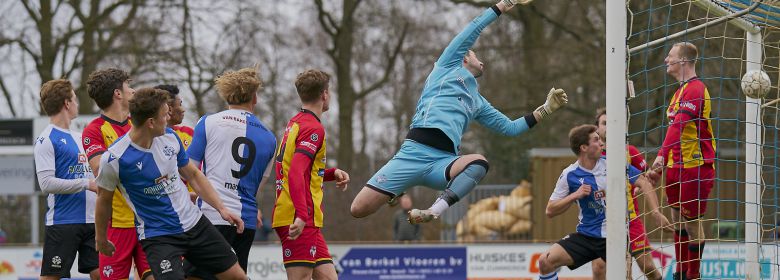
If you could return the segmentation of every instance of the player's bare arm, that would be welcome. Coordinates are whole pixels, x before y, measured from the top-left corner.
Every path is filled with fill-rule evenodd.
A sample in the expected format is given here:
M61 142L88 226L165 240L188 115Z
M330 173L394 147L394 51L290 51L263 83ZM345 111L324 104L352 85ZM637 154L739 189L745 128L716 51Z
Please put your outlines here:
M649 179L648 179L643 175L637 178L635 185L639 186L639 190L646 196L647 200L650 205L650 213L655 221L657 226L666 231L673 231L673 227L667 218L662 214L660 210L660 206L657 195L652 184L651 184Z
M107 230L109 219L112 214L112 199L115 192L100 188L97 192L97 196L95 214L95 235L96 249L102 254L108 256L112 256L115 250L113 243L107 239Z

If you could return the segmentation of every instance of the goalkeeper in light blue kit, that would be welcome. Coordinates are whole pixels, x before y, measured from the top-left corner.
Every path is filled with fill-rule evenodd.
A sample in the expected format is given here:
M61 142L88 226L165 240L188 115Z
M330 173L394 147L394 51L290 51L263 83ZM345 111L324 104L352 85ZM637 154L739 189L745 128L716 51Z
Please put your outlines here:
M392 159L374 175L356 197L351 206L351 214L355 217L362 218L374 213L386 202L391 203L410 186L421 185L444 191L430 208L425 210L413 209L409 212L409 221L414 224L428 222L436 218L445 210L468 194L487 173L489 166L484 156L479 154L458 155L462 136L471 121L475 120L485 126L506 135L514 136L524 132L568 102L563 89L551 89L544 104L531 113L519 119L511 120L492 106L479 92L476 79L483 73L483 65L471 48L483 29L516 4L526 4L531 0L503 0L486 10L453 39L436 62L433 70L427 79L406 139L400 149Z

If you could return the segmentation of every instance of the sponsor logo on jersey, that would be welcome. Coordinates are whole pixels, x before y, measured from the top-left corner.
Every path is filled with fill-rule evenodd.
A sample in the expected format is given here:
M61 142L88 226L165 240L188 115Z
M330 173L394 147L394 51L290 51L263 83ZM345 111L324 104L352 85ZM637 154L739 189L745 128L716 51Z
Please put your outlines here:
M166 175L159 177L155 179L155 185L151 187L144 188L143 192L147 195L154 196L158 199L162 197L162 196L166 196L177 191L175 183L178 177L175 173L171 175Z
M317 148L318 147L314 144L310 142L306 141L302 141L298 144L309 149L314 152L316 152Z
M680 103L680 108L683 108L688 109L692 111L696 111L697 107L693 103L689 102L685 101L687 102L684 102Z
M163 149L163 153L169 160L173 157L175 153L175 149L174 148L169 146L165 146Z

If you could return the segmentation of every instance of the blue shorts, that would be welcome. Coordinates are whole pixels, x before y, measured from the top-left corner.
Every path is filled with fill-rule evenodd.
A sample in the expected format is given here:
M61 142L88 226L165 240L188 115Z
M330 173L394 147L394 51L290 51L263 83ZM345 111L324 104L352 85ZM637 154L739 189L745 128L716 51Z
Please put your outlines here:
M459 158L459 155L444 151L407 139L405 140L400 149L390 161L381 168L378 172L374 174L367 184L374 189L394 197L404 192L407 188L418 185L422 185L433 189L440 190L445 190L449 180L447 173L449 168L453 162Z

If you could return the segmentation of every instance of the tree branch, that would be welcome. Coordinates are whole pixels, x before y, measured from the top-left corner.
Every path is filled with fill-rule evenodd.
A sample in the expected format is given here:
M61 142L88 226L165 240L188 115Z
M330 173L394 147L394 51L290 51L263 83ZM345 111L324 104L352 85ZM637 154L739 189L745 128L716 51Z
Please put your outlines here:
M13 105L12 98L11 100L10 92L6 86L6 85L2 76L0 76L0 90L2 90L10 111L13 117L17 117L17 114Z
M320 22L322 27L327 34L334 38L339 31L340 27L336 24L334 20L329 13L324 10L324 5L322 0L314 0L317 7L318 15L318 19Z
M382 78L363 90L357 93L355 99L359 100L365 97L379 88L389 81L390 76L396 64L399 55L403 47L403 44L408 33L409 22L405 22L400 36L394 47L394 48L388 56L388 63L384 70L384 74Z
M30 6L30 4L28 0L25 0L21 1L26 11L31 18L37 23L40 21L40 18L37 14L36 16L35 10L34 8Z

